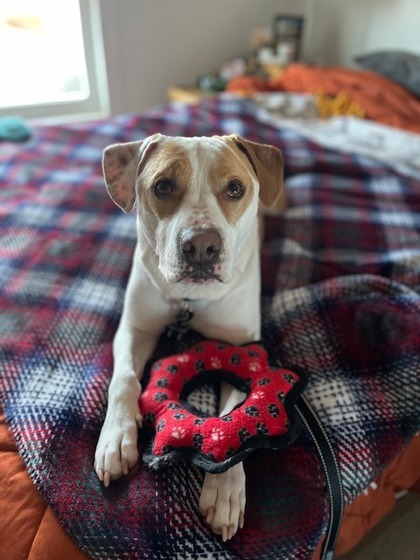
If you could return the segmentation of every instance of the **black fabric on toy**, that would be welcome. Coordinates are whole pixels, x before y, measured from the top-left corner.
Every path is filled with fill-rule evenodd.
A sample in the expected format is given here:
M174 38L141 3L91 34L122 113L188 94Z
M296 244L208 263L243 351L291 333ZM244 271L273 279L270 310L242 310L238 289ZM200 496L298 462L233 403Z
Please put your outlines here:
M144 461L156 468L177 460L189 460L210 472L222 472L246 458L254 449L261 448L279 449L291 443L297 436L301 427L299 418L294 409L295 402L304 388L305 380L303 374L272 366L265 348L260 343L252 343L239 347L218 341L204 340L184 352L158 360L152 365L148 384L140 398L140 405L146 426L154 429L154 435L150 445L143 455ZM226 381L247 394L245 401L225 416L204 416L187 402L188 395L203 382L212 380Z

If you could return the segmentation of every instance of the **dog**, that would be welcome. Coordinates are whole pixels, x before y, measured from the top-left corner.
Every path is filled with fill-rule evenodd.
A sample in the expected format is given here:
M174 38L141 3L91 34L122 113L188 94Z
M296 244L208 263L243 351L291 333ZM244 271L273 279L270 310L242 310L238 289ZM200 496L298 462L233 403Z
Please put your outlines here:
M94 468L100 481L107 487L111 481L127 473L138 462L137 435L143 424L139 403L143 370L166 326L173 322L185 299L190 300L193 313L190 325L208 338L221 340L238 345L260 339L260 317L259 200L266 207L284 208L283 163L280 151L272 146L254 143L235 135L206 137L172 137L156 134L142 141L110 145L103 153L103 171L107 190L113 201L126 213L136 208L137 243L120 322L113 344L114 369L109 388L108 408L96 449ZM199 504L200 511L213 531L227 541L243 526L246 498L244 466L240 463L220 474L205 473ZM243 393L223 382L219 414L226 414L243 401Z

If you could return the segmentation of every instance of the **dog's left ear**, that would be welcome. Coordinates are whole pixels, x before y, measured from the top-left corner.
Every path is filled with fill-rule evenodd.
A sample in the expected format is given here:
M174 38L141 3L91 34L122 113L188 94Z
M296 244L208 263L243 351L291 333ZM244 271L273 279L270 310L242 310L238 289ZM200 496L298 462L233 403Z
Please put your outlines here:
M249 161L258 179L260 186L260 198L263 204L269 207L273 206L279 199L280 197L285 198L285 191L283 181L283 174L284 166L281 152L276 148L272 146L248 141L237 135L230 136L239 150L245 154Z

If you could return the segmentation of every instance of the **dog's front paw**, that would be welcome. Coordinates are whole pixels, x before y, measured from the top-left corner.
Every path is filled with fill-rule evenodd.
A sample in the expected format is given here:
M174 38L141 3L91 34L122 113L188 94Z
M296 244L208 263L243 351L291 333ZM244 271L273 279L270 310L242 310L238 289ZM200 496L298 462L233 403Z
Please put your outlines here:
M223 473L219 474L206 473L200 498L199 505L202 514L215 533L221 535L225 542L233 537L236 533L238 529L243 527L244 519L246 496L245 483L246 485L245 473L241 462Z
M94 468L100 481L104 483L105 487L109 486L111 480L114 480L128 473L129 469L137 463L139 456L137 445L138 427L142 426L142 418L139 409L134 413L123 409L119 410L108 410L96 449Z

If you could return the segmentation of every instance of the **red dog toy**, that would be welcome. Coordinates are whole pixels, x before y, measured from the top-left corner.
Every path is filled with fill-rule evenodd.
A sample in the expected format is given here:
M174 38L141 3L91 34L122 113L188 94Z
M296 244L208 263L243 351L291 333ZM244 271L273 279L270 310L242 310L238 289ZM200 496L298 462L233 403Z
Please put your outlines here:
M140 398L140 408L143 414L145 425L154 429L155 433L151 444L144 454L144 460L155 468L180 459L188 459L210 472L222 472L242 460L257 448L281 448L292 442L298 435L300 423L294 409L294 403L303 389L304 381L301 375L286 369L270 367L266 350L258 342L239 347L216 341L203 341L185 352L158 361L153 364L149 383ZM204 416L187 402L187 396L206 380L225 380L247 394L247 399L230 413L222 417Z

